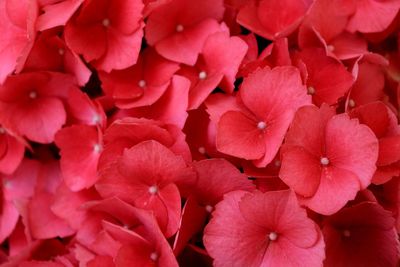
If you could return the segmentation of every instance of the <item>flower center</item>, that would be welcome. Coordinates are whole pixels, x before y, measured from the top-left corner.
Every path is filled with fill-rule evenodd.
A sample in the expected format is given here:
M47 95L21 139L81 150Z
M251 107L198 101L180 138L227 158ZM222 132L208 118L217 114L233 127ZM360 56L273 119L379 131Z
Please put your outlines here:
M94 124L98 124L101 120L101 119L100 115L96 114L95 113L92 119L92 121Z
M330 162L328 158L326 157L321 157L320 161L321 165L325 166L329 165Z
M281 165L281 161L277 159L278 160L275 160L274 164L276 167L280 167Z
M150 255L150 259L153 261L157 261L159 256L158 257L158 253L154 252L153 251Z
M257 128L260 130L265 130L267 126L265 122L264 121L260 121L259 123L258 121Z
M59 55L61 55L61 56L65 54L65 50L63 48L59 48L58 51Z
M213 211L213 207L211 205L207 205L206 204L205 209L208 213L211 213Z
M352 99L350 99L349 102L349 106L353 108L356 106L354 105L356 105L354 100Z
M346 237L350 237L351 233L350 231L346 229L346 230L343 231L343 236Z
M183 25L179 24L176 26L176 32L182 32L184 29Z
M29 93L29 97L32 99L38 98L37 97L37 92L36 91L32 91Z
M110 25L110 20L107 18L106 18L102 20L102 25L105 27L109 27Z
M155 195L158 191L158 187L155 185L151 186L150 186L148 190L150 194Z
M139 87L142 88L146 87L146 81L142 79L142 80L139 81L138 84Z
M199 147L198 149L199 153L204 154L206 153L206 151L204 147Z
M310 95L314 95L315 93L315 88L311 86L310 85L307 89L308 94Z
M5 129L2 127L0 127L0 134L4 134L5 133Z
M268 237L270 241L274 241L277 240L278 236L279 235L275 232L270 232L272 233L269 233Z
M100 153L102 149L102 146L99 144L95 144L93 147L94 152L96 153Z
M336 48L332 45L328 45L327 47L328 51L333 52L335 49Z
M207 73L205 71L201 71L199 74L199 79L204 80L207 78Z

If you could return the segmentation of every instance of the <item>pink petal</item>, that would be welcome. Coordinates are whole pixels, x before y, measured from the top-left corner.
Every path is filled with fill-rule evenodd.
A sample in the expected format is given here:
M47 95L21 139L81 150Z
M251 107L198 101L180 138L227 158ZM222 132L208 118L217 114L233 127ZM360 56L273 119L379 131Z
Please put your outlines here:
M396 1L387 1L365 0L360 1L355 1L356 7L356 11L350 19L348 23L347 28L351 33L357 31L365 33L372 32L378 32L382 31L387 28L392 21L395 17L399 9L400 4Z
M60 163L65 183L72 191L79 191L83 189L91 187L97 180L97 163L102 149L102 145L99 139L99 134L96 128L92 126L80 125L75 125L67 128L64 128L57 133L55 140L56 145L61 149L60 153L61 157Z
M265 139L263 132L257 128L257 122L253 119L249 118L242 113L237 111L229 111L223 114L218 124L217 137L216 142L217 148L220 152L224 153L249 160L261 158L265 152Z
M327 124L326 129L326 154L331 163L336 167L349 171L357 176L361 185L361 189L366 188L370 183L373 175L376 169L376 163L378 156L378 141L371 129L364 125L359 124L357 120L350 120L347 114L342 114L333 117Z
M299 202L314 211L324 215L330 215L335 213L345 206L349 200L353 200L360 189L360 183L357 176L351 172L347 170L334 167L323 168L319 186L315 194L310 198L305 198L299 197Z
M36 194L34 198L29 202L28 209L28 219L31 233L34 238L42 239L53 238L58 236L63 237L68 236L73 234L74 232L68 225L65 221L56 216L50 209L50 203L52 202L53 196L48 193L42 193L40 194Z
M66 0L60 2L48 5L42 8L43 13L38 17L36 26L38 31L42 31L59 26L64 26L80 6L84 0Z
M294 147L288 147L282 151L282 164L280 169L279 176L283 181L286 184L298 194L305 197L309 197L315 194L320 184L321 174L321 169L320 158L313 155L308 152L304 148L300 147L292 146Z

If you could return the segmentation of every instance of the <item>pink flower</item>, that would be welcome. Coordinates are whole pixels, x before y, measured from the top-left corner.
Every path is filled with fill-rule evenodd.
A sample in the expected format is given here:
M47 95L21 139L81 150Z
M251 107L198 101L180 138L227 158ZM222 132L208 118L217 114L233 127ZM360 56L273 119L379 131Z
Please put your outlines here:
M378 157L378 141L371 129L364 125L359 124L358 120L352 119L346 114L335 115L334 111L325 104L319 109L314 106L309 106L299 109L287 134L281 153L282 163L279 176L287 185L297 193L301 203L320 214L329 215L338 211L350 200L354 199L358 191L366 188L370 183L376 168L375 164Z
M271 70L267 67L251 74L244 80L240 90L237 104L229 104L225 107L220 106L216 109L211 105L207 105L209 113L217 118L217 128L216 145L218 150L223 153L248 160L254 160L255 165L259 167L264 167L272 160L278 151L287 130L297 109L302 106L310 103L310 98L306 94L306 90L301 80L300 75L297 69L293 67L277 67Z
M299 60L306 65L306 76L305 80L307 87L308 94L312 96L314 103L319 106L323 103L332 104L336 104L339 98L344 96L346 92L348 92L354 82L354 78L352 77L351 73L346 70L343 64L330 57L327 56L324 50L320 49L306 49L299 53Z
M70 90L77 87L72 76L64 74L52 72L33 72L31 73L24 73L9 77L6 81L0 88L0 108L1 112L0 117L5 127L8 127L17 133L26 137L30 140L41 143L51 143L54 139L55 133L63 126L66 121L66 112L62 99L67 97Z
M154 47L159 54L168 59L178 62L184 63L188 65L194 65L198 56L202 49L205 41L209 35L218 31L220 27L218 22L222 19L224 9L222 0L184 1L186 0L173 0L168 3L163 5L152 12L148 18L146 28L146 40L149 45Z
M67 45L77 54L82 54L85 60L92 63L98 70L102 70L109 72L114 69L123 69L131 66L136 63L139 53L143 31L142 15L143 3L138 0L118 0L109 2L105 0L88 0L83 3L81 9L69 21L65 27L65 37Z
M153 211L161 228L167 237L172 236L177 230L181 209L180 210L181 201L179 188L183 194L187 194L189 186L195 185L195 175L187 166L182 157L177 156L166 147L155 141L144 141L127 150L114 162L100 173L100 179L95 186L97 190L103 198L113 197L117 197L139 208Z
M299 207L295 196L290 190L263 193L259 192L250 193L243 191L235 191L225 195L224 200L217 205L209 224L205 227L204 243L207 250L214 259L214 267L224 266L321 266L325 256L324 249L324 242L320 231L315 223L307 217L305 210Z
M155 103L166 91L171 81L172 76L179 68L179 64L165 59L159 55L153 50L153 49L149 48L144 50L139 58L137 63L133 66L123 70L115 70L109 73L103 72L99 73L103 86L103 90L114 99L116 106L122 109L126 109L151 105Z
M385 210L377 203L365 202L346 208L324 220L322 229L326 245L326 259L324 263L327 267L333 266L337 267L346 266L397 266L399 257L399 246L400 246L395 228L395 221L389 211Z

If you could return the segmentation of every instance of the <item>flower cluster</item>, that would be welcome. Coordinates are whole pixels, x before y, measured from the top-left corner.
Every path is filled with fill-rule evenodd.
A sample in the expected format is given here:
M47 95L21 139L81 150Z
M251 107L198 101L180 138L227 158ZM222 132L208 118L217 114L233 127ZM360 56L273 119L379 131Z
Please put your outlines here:
M400 0L47 0L0 0L0 265L6 267L88 267L175 266L256 267L261 266L394 267L399 265L400 201Z

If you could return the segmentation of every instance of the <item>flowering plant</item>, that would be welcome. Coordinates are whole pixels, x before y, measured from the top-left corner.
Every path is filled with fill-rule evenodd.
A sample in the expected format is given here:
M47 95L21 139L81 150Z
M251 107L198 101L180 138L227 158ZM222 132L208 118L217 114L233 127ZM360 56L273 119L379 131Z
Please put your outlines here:
M16 0L0 0L0 266L49 267L213 266L218 267L350 266L393 267L400 265L400 125L400 0L392 0Z

